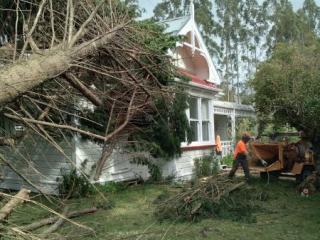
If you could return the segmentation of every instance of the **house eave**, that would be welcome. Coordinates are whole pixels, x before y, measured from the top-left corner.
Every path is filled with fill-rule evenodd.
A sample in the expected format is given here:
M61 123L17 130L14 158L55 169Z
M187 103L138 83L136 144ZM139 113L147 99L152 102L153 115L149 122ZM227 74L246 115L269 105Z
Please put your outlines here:
M216 95L217 94L223 91L222 89L218 88L216 88L205 86L198 84L194 83L191 81L188 82L180 79L179 78L175 78L175 82L176 82L185 86L192 89L198 90L203 92L203 91L207 93Z
M220 107L230 109L234 109L246 111L255 112L255 110L253 106L249 105L240 104L232 102L216 101L214 101L214 106L216 107Z

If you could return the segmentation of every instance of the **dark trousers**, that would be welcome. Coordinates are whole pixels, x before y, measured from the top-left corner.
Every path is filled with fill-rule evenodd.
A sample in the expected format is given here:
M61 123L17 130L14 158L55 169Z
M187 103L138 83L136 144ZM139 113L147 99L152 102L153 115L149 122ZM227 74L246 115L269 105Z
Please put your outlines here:
M235 174L240 165L241 165L244 171L245 177L248 180L250 178L250 174L247 160L246 156L241 155L237 157L236 160L234 160L232 168L229 174L229 177L232 178Z

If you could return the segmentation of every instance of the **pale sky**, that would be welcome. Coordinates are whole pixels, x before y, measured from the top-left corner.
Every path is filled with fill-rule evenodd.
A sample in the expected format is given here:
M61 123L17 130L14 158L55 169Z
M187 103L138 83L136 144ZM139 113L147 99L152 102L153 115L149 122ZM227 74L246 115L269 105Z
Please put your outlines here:
M145 14L144 12L142 18L147 18L152 17L154 7L162 0L139 0L140 6L146 10ZM299 9L302 5L304 1L305 0L291 0L292 3L294 7L294 9ZM316 0L316 4L317 3L319 7L320 5L320 0Z

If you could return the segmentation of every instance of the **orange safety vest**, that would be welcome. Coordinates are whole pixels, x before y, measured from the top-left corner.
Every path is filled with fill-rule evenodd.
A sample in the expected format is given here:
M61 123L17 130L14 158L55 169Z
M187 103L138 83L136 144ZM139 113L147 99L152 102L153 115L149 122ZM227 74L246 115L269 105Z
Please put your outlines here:
M215 142L216 140L216 152L218 153L222 152L222 147L221 140L219 135L217 135L216 138Z
M234 153L234 160L235 160L238 154L245 154L247 151L247 147L244 141L242 140L241 140L237 143Z

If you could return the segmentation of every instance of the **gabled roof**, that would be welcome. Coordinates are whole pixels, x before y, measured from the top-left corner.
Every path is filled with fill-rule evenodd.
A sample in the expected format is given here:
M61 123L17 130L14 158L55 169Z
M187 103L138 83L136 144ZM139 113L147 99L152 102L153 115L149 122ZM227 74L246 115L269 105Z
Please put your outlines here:
M192 4L190 14L185 16L166 20L159 23L165 25L165 32L170 34L186 36L191 31L191 42L189 47L193 47L192 51L199 50L201 51L201 55L205 58L208 64L209 68L209 81L219 85L221 81L220 77L215 67L211 57L204 40L202 37L198 27L195 21L194 11L194 7ZM192 42L192 39L197 40ZM197 47L195 46L197 41Z
M160 22L166 26L165 32L170 33L177 35L190 20L191 18L191 16L189 15L181 17L178 18L170 19Z

